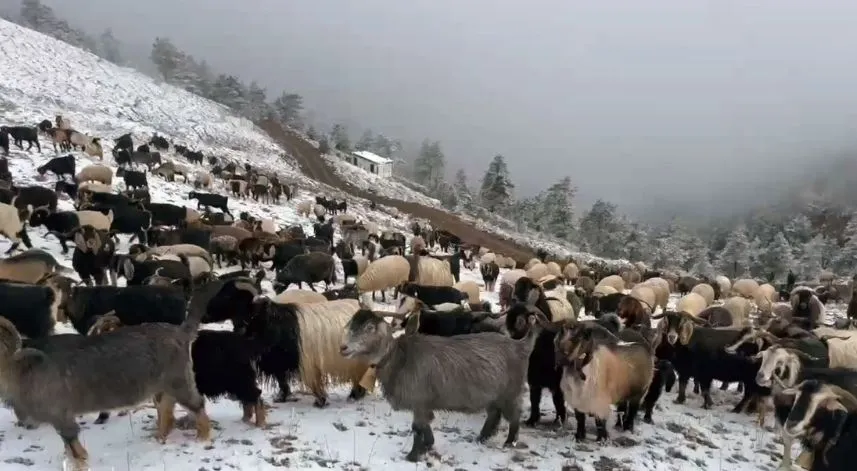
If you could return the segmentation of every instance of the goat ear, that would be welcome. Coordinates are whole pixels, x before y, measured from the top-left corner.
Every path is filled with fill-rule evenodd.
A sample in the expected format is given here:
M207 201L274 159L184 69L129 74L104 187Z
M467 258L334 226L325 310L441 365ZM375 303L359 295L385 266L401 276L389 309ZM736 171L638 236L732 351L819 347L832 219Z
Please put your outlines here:
M408 317L405 327L405 335L417 335L419 328L419 320L420 316L418 312Z
M133 263L129 258L125 258L122 264L123 271L127 280L132 280L134 273L134 267Z
M689 342L693 333L694 327L694 323L690 322L683 322L680 327L679 340L682 345L687 345Z

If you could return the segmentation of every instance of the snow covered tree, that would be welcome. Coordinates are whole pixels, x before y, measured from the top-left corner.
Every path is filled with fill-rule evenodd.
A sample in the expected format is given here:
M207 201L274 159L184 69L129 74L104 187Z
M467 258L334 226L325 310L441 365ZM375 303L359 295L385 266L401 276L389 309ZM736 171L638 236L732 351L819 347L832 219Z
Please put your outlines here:
M233 110L240 112L246 109L249 105L248 94L248 90L242 82L234 75L219 74L211 85L210 90L210 98L215 101Z
M170 82L174 74L177 70L185 61L184 54L176 48L169 38L165 38L157 37L153 44L150 56L151 61L155 65L165 81Z
M758 257L760 265L764 267L764 271L766 278L768 273L773 273L775 281L784 282L789 271L795 266L792 248L783 232L778 232L770 243L762 247Z
M335 124L332 129L330 138L333 142L334 147L338 150L345 152L349 152L351 149L350 138L346 126L342 124Z
M697 276L703 276L712 278L716 275L716 271L709 258L707 248L703 248L691 254L689 258L690 264L689 272Z
M282 92L280 96L272 103L273 107L282 122L294 126L301 122L301 114L303 111L303 98L300 94Z
M453 185L453 189L458 199L459 204L463 207L468 209L472 207L473 200L473 196L467 181L467 176L463 169L459 169L456 173Z
M816 280L823 269L824 253L826 242L823 234L818 234L803 245L801 252L800 263L799 262L797 273L800 278L806 280Z
M253 121L257 121L268 116L272 110L271 106L267 103L267 93L265 89L260 86L257 82L253 81L247 88L245 92L245 103L242 109L238 110L242 115Z
M459 204L459 200L455 191L452 185L442 180L441 180L436 183L433 194L439 199L444 207L451 210L456 208Z
M801 251L803 247L813 236L812 224L809 218L803 214L797 214L786 223L784 227L784 234L795 252L793 255L799 259L802 255Z
M401 149L401 143L397 140L388 138L382 134L377 134L371 147L372 151L378 155L388 158L392 158L395 153Z
M23 25L32 29L42 32L55 26L56 19L51 8L43 4L38 0L23 0L21 6L21 18Z
M502 155L497 154L491 162L483 178L480 190L480 198L483 206L490 211L496 211L502 209L508 208L512 202L514 187L509 174L505 159Z
M544 199L545 205L541 214L541 221L543 225L543 231L564 240L570 240L575 232L573 227L574 209L573 200L576 193L577 189L571 182L570 177L564 177L547 189Z
M443 179L445 171L445 157L441 148L439 141L430 141L427 139L422 142L419 153L414 163L414 178L416 182L433 190Z
M647 233L641 225L634 223L629 223L628 234L623 244L624 248L624 258L633 262L640 261L650 261L651 251L650 243L647 237Z
M588 211L584 212L580 220L579 227L580 234L593 254L608 258L618 258L624 255L625 251L623 244L628 238L628 230L617 215L617 205L598 199Z
M750 262L750 244L744 226L740 225L731 232L726 241L726 244L719 256L717 266L721 273L727 274L730 278L734 278L744 276L749 272Z
M314 140L318 140L319 136L317 130L312 126L310 126L307 130L306 134L309 139Z
M119 41L114 36L111 29L109 28L103 32L99 38L100 45L99 50L101 57L110 62L120 65L124 63L120 50L121 48Z
M326 136L322 136L319 140L319 152L322 154L328 154L332 151L331 150L328 139Z
M855 213L848 222L844 230L843 236L844 242L839 252L835 258L833 266L836 272L840 274L853 274L857 268L857 213Z
M369 128L363 132L360 138L355 145L355 150L366 151L373 151L375 139L373 132Z

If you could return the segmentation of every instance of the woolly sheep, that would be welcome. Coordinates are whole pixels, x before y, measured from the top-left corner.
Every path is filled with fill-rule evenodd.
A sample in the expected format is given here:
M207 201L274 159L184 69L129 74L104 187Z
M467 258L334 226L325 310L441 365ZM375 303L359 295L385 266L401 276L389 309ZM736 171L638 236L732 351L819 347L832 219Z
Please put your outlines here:
M108 185L112 184L113 173L110 167L103 165L95 164L93 165L89 165L83 168L75 177L75 181L82 183L90 181L96 181Z
M411 240L411 253L417 256L421 252L426 249L426 244L424 240L421 236L414 236Z
M707 283L702 282L696 285L692 288L691 292L696 293L700 295L705 299L706 303L706 307L710 306L714 302L715 294L713 287Z
M319 204L315 204L312 210L314 215L319 218L325 216L327 213L327 211L324 206L323 206Z
M452 286L454 283L454 279L450 271L450 267L448 263L444 261L429 257L419 257L416 280L415 281L417 284L430 286Z
M532 258L525 264L523 268L524 270L528 270L532 267L538 264L542 263L540 259L536 258Z
M697 316L701 312L707 307L705 298L698 294L691 292L679 299L674 310L677 312L684 312L693 316Z
M191 276L194 280L198 279L206 274L212 273L213 269L211 262L199 256L189 255L184 255L185 260L182 260L182 257L178 254L169 253L161 255L153 255L151 259L154 260L172 260L187 264Z
M625 288L625 281L618 275L610 275L600 280L596 286L609 286L615 289L617 292L622 293Z
M533 265L526 269L527 277L533 280L538 280L550 274L549 270L546 264L538 263Z
M480 264L484 264L482 265L488 264L492 262L496 262L497 260L497 256L494 252L489 252L482 255L481 254L480 260Z
M778 302L778 292L776 288L770 284L767 283L760 286L755 292L753 297L756 305L759 310L764 313L771 313L773 303Z
M210 253L203 248L193 244L174 244L148 248L146 252L150 254L161 255L171 254L175 255L182 254L189 257L193 256L202 258L211 265L213 260Z
M644 273L648 271L648 267L647 266L644 262L638 261L639 262L634 262L633 265L637 271L641 272L639 273Z
M662 310L666 310L671 290L670 289L669 281L659 277L654 277L640 284L649 287L655 292L657 308L659 306Z
M562 275L562 270L560 266L555 262L552 261L545 264L547 268L548 274L553 275L557 277L561 277Z
M377 223L369 221L363 223L363 225L366 230L370 235L373 234L377 234L379 231L379 227Z
M749 299L753 299L755 293L759 287L758 283L754 280L750 279L738 279L732 286L732 296L741 296Z
M625 288L630 289L634 287L638 283L641 281L641 274L634 269L626 269L621 271L620 275L625 283Z
M836 274L829 270L823 270L819 275L819 280L822 284L829 285L835 280Z
M657 304L657 297L652 287L643 285L636 285L631 290L629 296L642 302L644 307L648 309L652 314Z
M276 223L271 218L267 218L260 221L261 223L259 229L263 232L270 234L277 234L279 229Z
M469 303L480 303L480 289L478 284L473 281L468 280L466 281L460 281L452 286L457 289L463 293L467 294Z
M836 336L832 336L822 335L822 340L826 340L828 351L830 368L845 368L857 370L857 334L854 330L850 335L850 339L840 333L849 331L839 331Z
M614 287L606 285L596 285L594 289L592 294L596 296L604 296L612 294L619 293Z
M327 300L323 294L315 292L302 290L287 290L277 295L273 300L275 303L282 304L288 304L290 303L295 304L310 303L325 302Z
M366 270L357 280L357 288L360 293L365 293L378 291L382 291L382 299L385 299L384 290L396 287L403 283L408 281L410 270L410 265L408 261L405 257L397 255L393 255L381 258L369 264Z
M569 262L563 269L562 274L566 280L568 280L572 282L576 280L579 276L579 269L577 265L573 262Z
M792 317L793 312L790 303L786 302L778 302L774 303L771 310L774 317L790 320Z
M112 187L103 183L94 181L91 181L82 183L78 186L78 195L86 193L112 193Z
M527 276L526 270L521 269L512 269L501 275L501 283L511 285L513 287L519 278Z
M88 225L91 226L97 230L109 231L113 220L113 210L111 209L106 215L98 211L84 210L80 210L76 212L81 227Z
M299 203L296 208L298 214L302 216L308 217L311 213L313 209L314 204L312 200L307 200Z
M722 307L729 311L732 317L732 326L738 326L742 327L748 322L752 306L749 300L740 296L734 296L725 300Z
M512 270L514 270L517 265L516 261L512 258L503 256L498 254L495 262L499 268L506 268Z
M10 253L19 246L22 240L29 248L29 237L27 236L24 224L21 220L19 209L12 205L4 203L0 203L0 233L7 238L13 243L9 250L5 253Z
M200 170L194 173L194 177L193 182L194 186L198 188L205 188L207 189L211 187L213 179L212 175L208 172Z
M717 275L713 281L719 285L719 292L722 297L727 297L731 291L732 287L731 280L727 277L723 275Z

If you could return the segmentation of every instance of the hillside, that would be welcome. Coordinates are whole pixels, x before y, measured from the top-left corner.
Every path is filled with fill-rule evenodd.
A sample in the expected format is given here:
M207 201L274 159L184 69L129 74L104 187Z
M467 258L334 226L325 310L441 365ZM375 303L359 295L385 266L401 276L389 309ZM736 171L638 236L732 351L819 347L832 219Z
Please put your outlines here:
M246 120L235 118L220 106L126 69L118 68L95 57L37 33L0 20L0 107L2 124L36 123L61 112L79 130L105 137L105 163L111 165L109 139L131 131L138 143L155 132L210 155L254 164L299 181L307 188L322 188L325 183L366 195L365 190L348 184L311 150L311 144L287 130L269 129L273 140ZM328 408L316 409L310 396L299 392L297 402L271 403L275 391L266 385L263 395L270 408L267 428L257 429L241 422L241 407L229 399L208 402L207 411L215 423L213 444L196 443L190 431L176 430L163 446L151 439L155 412L147 403L125 417L114 416L104 425L93 425L94 413L80 417L83 444L90 450L92 470L201 470L246 469L270 471L279 469L402 470L425 469L403 460L403 450L410 445L410 414L392 411L377 391L356 405L346 401L348 387L332 387ZM433 424L438 443L429 463L434 470L523 470L536 469L594 471L667 471L689 469L772 470L780 449L771 430L759 430L751 417L726 412L740 397L734 392L714 391L715 408L709 412L699 408L700 397L690 394L687 406L672 404L673 393L663 395L654 414L655 425L638 422L636 432L623 434L611 429L612 441L606 444L575 443L570 434L573 418L564 430L547 425L522 430L519 444L514 450L501 450L499 437L482 446L472 440L484 420L484 414L439 413ZM0 409L0 458L6 471L61 469L61 440L46 424L33 431L15 427L13 412ZM311 234L313 220L296 215L295 205L316 195L303 189L292 202L275 205L230 198L231 212L246 211L258 217L272 217L281 226L300 225ZM38 178L34 168L55 155L44 137L42 153L12 149L8 159L15 184L53 186L52 179ZM179 182L166 182L150 174L150 191L153 201L194 206L186 197L192 186ZM411 219L368 209L364 201L354 198L348 209L360 219L375 221L384 229L406 231ZM51 251L64 265L70 265L70 255L61 254L59 244L41 228L29 230L34 246ZM380 203L414 211L420 218L432 213L419 204L400 202L386 195ZM498 240L474 231L474 236L503 250L516 250L515 242ZM435 215L453 231L467 227L463 221L446 213ZM554 418L549 394L542 398L543 422ZM478 270L462 270L462 279L482 283ZM481 297L497 309L498 293L482 291ZM296 160L282 159L281 141ZM78 168L93 162L82 155L76 155ZM121 236L120 252L127 251L128 237ZM71 201L60 201L60 210L72 209ZM320 180L321 184L307 180L299 169ZM203 326L208 329L229 329L227 324ZM170 151L165 156L186 163ZM349 173L350 177L359 183L360 173ZM122 189L123 183L114 182L114 190ZM10 246L3 238L0 251ZM270 295L270 282L262 283ZM58 331L71 331L65 324ZM226 193L221 185L214 191Z

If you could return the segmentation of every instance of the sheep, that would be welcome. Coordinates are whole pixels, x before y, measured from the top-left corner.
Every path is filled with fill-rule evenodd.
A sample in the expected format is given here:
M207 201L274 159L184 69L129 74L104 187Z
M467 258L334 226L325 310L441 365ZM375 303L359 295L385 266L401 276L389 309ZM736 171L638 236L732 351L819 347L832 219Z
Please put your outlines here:
M758 309L763 313L770 314L774 303L778 301L778 293L775 287L767 283L759 286L753 295L753 298Z
M281 389L275 402L285 402L290 395L289 379L296 375L315 398L314 405L320 408L327 405L326 384L330 381L341 382L352 381L351 399L361 399L365 394L367 389L359 384L367 371L368 363L344 358L339 352L339 341L343 329L360 306L356 300L342 300L303 304L278 304L262 296L252 302L252 314L242 333L256 344L261 354L258 360L259 371L263 376L274 379Z
M237 251L238 242L236 238L232 236L224 235L222 236L216 236L211 238L209 247L209 251L216 260L218 266L223 267L222 263L224 259L233 264L238 255L238 249Z
M341 263L343 267L344 278L344 282L348 284L348 278L352 277L356 280L365 272L369 265L369 260L365 257L358 255L348 259L342 259Z
M666 310L669 301L670 291L671 293L669 282L663 278L657 277L653 277L640 284L650 287L654 291L656 298L656 306L653 306L653 313L655 308L659 307L663 310Z
M523 340L514 340L497 333L486 333L448 337L419 335L419 315L410 316L404 335L394 338L390 326L381 315L361 308L347 324L340 353L347 358L365 358L377 365L377 373L385 398L395 410L412 410L413 416L414 444L406 458L413 463L433 447L434 438L430 425L435 409L472 413L484 408L488 410L488 416L476 441L483 443L496 433L501 415L509 422L509 433L503 446L514 446L518 437L520 410L518 402L535 336L531 334Z
M700 281L693 277L689 276L682 276L677 280L676 285L676 291L682 296L688 294L694 287L700 283Z
M296 208L297 213L302 216L308 217L312 211L313 207L313 203L310 199L299 203Z
M649 313L653 313L655 307L657 303L657 298L654 290L650 286L644 285L637 285L631 289L629 296L641 302L643 306Z
M256 353L248 340L232 331L197 330L196 337L191 344L191 356L195 385L200 394L209 399L217 399L228 395L242 403L243 414L242 421L248 424L255 417L254 425L264 428L266 420L266 412L259 388L256 383L256 372L254 364ZM91 330L89 335L101 335L119 329L123 325L117 316L110 314L100 317L98 322ZM101 413L95 423L105 423L109 413Z
M497 255L492 252L489 252L482 255L481 256L479 260L480 265L488 264L497 261Z
M27 248L33 247L31 243L24 224L21 218L26 218L27 208L19 209L12 205L4 203L0 203L0 233L12 242L11 246L5 253L8 255L18 248L22 241Z
M97 230L104 231L109 231L111 227L114 217L112 209L105 214L98 211L84 210L79 210L75 212L77 218L79 227L86 226L90 226Z
M186 265L190 273L191 280L195 283L201 281L203 282L209 280L213 272L213 264L204 258L199 256L192 256L181 254L167 254L163 255L150 255L149 260L158 261L163 261L167 260L176 261Z
M536 263L526 270L526 276L531 279L538 280L550 274L547 266L543 263Z
M48 275L56 273L60 274L65 273L72 273L72 270L60 264L52 254L40 249L31 249L1 260L0 261L0 279L10 281L33 284L37 283Z
M328 300L347 299L359 299L359 294L355 285L349 285L342 288L333 290L329 290L322 293L324 297Z
M592 414L596 417L597 440L602 441L608 438L606 424L613 404L619 404L620 414L616 422L626 431L633 431L635 418L640 405L646 395L654 377L654 357L652 347L645 341L630 343L623 342L604 327L594 324L582 323L571 328L563 327L555 338L555 354L562 371L560 386L567 403L574 408L579 419L576 439L581 440L585 437L585 430L580 424L583 414Z
M792 322L809 330L813 329L821 323L825 315L825 311L824 307L815 294L810 288L803 286L798 286L791 291L790 296L790 302L793 312Z
M696 293L692 292L680 298L677 303L675 309L676 312L684 312L693 316L696 316L705 309L707 305L704 297Z
M327 212L325 207L319 204L315 204L312 209L314 215L318 218L322 218L325 216Z
M729 296L732 289L732 285L730 280L728 277L721 275L717 275L714 279L714 283L718 284L719 290L715 290L716 294L720 295L717 297L724 296Z
M297 290L287 290L289 291L284 291L277 295L273 300L275 303L282 304L298 304L309 303L324 302L328 300L323 294L311 291Z
M692 288L691 292L701 295L705 299L706 307L711 305L715 299L715 290L710 284L706 283L699 283Z
M278 293L288 288L290 284L297 282L299 289L303 283L307 283L312 291L316 291L314 283L325 281L326 288L336 281L336 276L335 263L333 257L329 254L318 252L310 252L310 253L298 255L291 259L282 270L277 273L274 288Z
M211 188L212 183L213 179L212 175L208 172L202 170L194 172L193 182L194 188L203 188L207 189Z
M596 287L601 286L607 286L611 287L616 290L616 292L622 293L625 288L625 283L621 276L617 275L611 275L606 277L599 281ZM609 292L605 294L610 294Z
M113 172L112 172L111 168L104 165L96 164L90 165L83 168L74 178L76 182L81 183L93 181L101 183L105 185L112 185Z
M453 285L454 288L466 294L468 303L480 303L480 291L479 286L476 282L472 281L462 281Z
M157 439L164 443L174 423L173 409L176 401L196 416L197 438L208 441L210 436L210 422L204 408L204 400L198 392L192 373L190 350L199 322L199 318L189 317L182 325L152 324L127 327L114 332L87 338L86 344L66 352L48 354L32 349L22 350L20 334L8 320L0 319L0 386L3 396L21 416L30 418L37 422L50 424L57 430L66 446L66 451L78 469L88 469L88 454L78 439L80 428L75 419L78 414L135 406L155 396L158 413Z
M740 296L745 298L752 299L759 287L758 283L751 279L739 279L733 283L731 288L732 296Z
M374 292L381 291L382 302L386 302L385 290L396 287L408 281L410 270L410 265L407 259L402 256L394 255L381 258L369 264L368 268L358 279L356 284L359 292L364 293L372 292L374 297Z
M404 313L401 309L408 297L414 297L429 306L433 306L441 304L449 303L461 305L462 302L468 300L468 294L453 287L441 286L427 286L410 282L404 283L399 287L399 293L405 295L400 301L399 313Z
M568 262L570 263L566 264L562 271L562 275L569 283L574 284L579 276L579 269L577 265L572 262Z
M163 245L158 247L146 248L143 252L152 255L184 255L188 257L197 257L201 258L211 266L213 263L213 258L209 252L198 245L185 243L179 243L181 244ZM141 249L143 247L135 246ZM131 250L129 247L129 253Z
M539 264L543 262L538 258L532 258L526 262L522 268L526 271L530 269L530 268L538 264Z
M499 271L500 269L496 262L492 261L487 263L480 263L480 272L487 292L494 292L495 284L500 273Z
M622 294L618 291L612 286L606 285L597 285L594 289L592 294L595 296L605 296L613 294Z
M712 306L705 309L697 315L698 318L707 321L709 327L742 327L742 325L735 325L732 314L730 311L722 306ZM736 298L740 300L744 298Z
M72 130L68 133L69 137L69 140L73 147L77 146L84 150L86 154L92 157L98 157L103 161L103 150L100 142L100 138L85 135L77 131Z
M752 308L751 304L748 299L738 296L732 296L725 300L722 306L725 309L731 314L732 322L732 326L743 327L749 321Z
M75 160L72 154L61 157L56 157L51 159L46 163L36 168L39 175L45 175L45 173L50 172L54 173L58 178L62 179L64 175L69 175L69 177L73 177L75 173Z
M551 316L551 320L555 321L565 319L575 319L577 314L565 296L564 289L560 292L558 296L548 296L549 292L547 292L540 286L527 277L522 277L516 282L513 293L513 299L519 302L524 302L530 305L535 305L544 313L550 312Z

